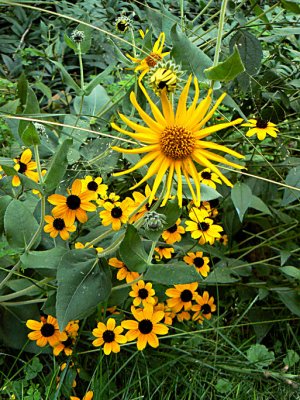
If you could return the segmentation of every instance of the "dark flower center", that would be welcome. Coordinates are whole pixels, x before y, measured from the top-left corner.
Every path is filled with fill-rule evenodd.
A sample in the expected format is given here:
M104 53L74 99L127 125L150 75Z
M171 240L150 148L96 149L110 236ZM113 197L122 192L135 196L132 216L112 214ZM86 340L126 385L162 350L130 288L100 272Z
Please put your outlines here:
M201 175L203 179L206 179L210 180L211 178L211 173L206 171L202 172L201 171Z
M55 332L55 328L52 324L47 323L43 324L43 325L41 329L41 332L42 336L47 337L52 337Z
M165 88L167 86L167 82L165 81L160 81L158 85L158 88L161 89Z
M268 124L268 122L264 120L260 119L258 119L256 123L256 127L259 128L263 129L267 128Z
M143 288L141 289L139 289L138 294L141 299L146 299L148 297L148 293L147 289Z
M153 327L153 325L151 321L147 319L143 319L145 320L140 321L138 325L138 328L142 334L148 334L152 331Z
M209 224L205 222L200 222L202 223L198 223L198 229L202 231L202 232L206 232L209 228L210 226Z
M122 32L125 32L128 26L129 25L125 22L121 22L121 21L117 23L117 29Z
M204 261L203 258L199 257L195 257L194 261L194 265L198 268L202 267L204 265Z
M177 231L177 224L174 225L167 229L168 232L173 233Z
M211 308L209 304L204 304L201 308L201 310L204 315L207 314L211 313Z
M115 339L115 334L114 332L110 330L107 330L103 332L103 338L104 342L109 343L113 342Z
M114 207L111 211L111 216L114 218L120 218L122 216L123 212L121 208L119 207Z
M61 218L55 218L53 222L53 226L56 230L61 231L65 228L65 223L63 219Z
M69 337L68 336L67 340L66 340L62 342L65 347L71 347L73 343L72 339Z
M193 295L191 291L187 289L185 289L185 291L184 289L180 295L181 300L184 302L188 302L192 300L193 296Z
M20 167L18 171L20 173L24 174L26 172L27 168L27 164L24 163L20 161L18 162L20 166Z
M69 209L74 210L78 210L76 209L80 208L81 200L77 195L69 195L67 198L66 203Z
M159 54L153 53L151 53L149 57L148 55L145 60L148 66L150 67L154 67L157 63L159 60L160 62L162 58Z
M94 181L90 181L87 186L88 190L93 191L97 191L98 187L98 184Z

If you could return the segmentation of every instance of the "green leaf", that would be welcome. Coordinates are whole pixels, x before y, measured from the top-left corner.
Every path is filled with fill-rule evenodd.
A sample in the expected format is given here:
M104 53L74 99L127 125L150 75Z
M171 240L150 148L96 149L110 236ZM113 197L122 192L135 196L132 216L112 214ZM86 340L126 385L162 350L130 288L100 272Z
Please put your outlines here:
M16 248L25 248L37 230L39 225L34 217L30 211L25 207L21 201L13 199L10 203L7 208L4 217L4 227L6 234L7 240L11 247ZM36 241L33 247L37 246L40 240L40 236Z
M266 24L268 25L268 29L272 28L269 26L270 23L267 17L265 12L263 10L257 3L258 3L257 0L250 0L251 5L253 8L255 15Z
M292 254L289 250L284 250L284 249L280 251L280 265L283 266Z
M84 54L88 52L91 46L92 32L92 28L84 24L79 24L76 29L84 32L85 36L84 40L81 43L81 53ZM84 21L87 22L89 21Z
M57 282L58 286L56 304L56 313L60 329L62 331L69 321L86 317L93 311L98 304L108 299L111 289L111 282L109 274L109 268L98 261L97 255L95 249L74 249L66 253L62 258L57 271Z
M24 110L23 115L28 116L35 116L36 114L40 114L40 109L38 101L36 96L32 88L28 87L27 90L26 106ZM20 119L18 131L21 138L26 129L31 123L31 122L23 120L21 120Z
M110 65L103 71L99 74L88 84L86 86L84 90L84 92L86 96L90 95L93 90L114 68L114 65Z
M52 159L49 169L45 177L45 192L52 192L58 186L62 179L65 173L68 163L67 158L67 154L69 149L73 142L72 139L66 139L59 147L56 152Z
M148 265L147 260L148 256L143 246L142 242L136 229L134 226L129 224L126 231L124 239L121 244L119 249L120 255L122 260L130 271L135 271L141 273L145 271Z
M285 274L293 278L300 280L300 269L297 268L293 266L283 266L285 267L280 267L279 270Z
M112 105L110 98L107 93L104 87L98 84L91 92L89 95L84 97L83 102L81 97L76 97L74 102L75 113L90 116L96 116L103 112Z
M62 64L58 62L51 60L51 62L55 64L58 69L59 69L61 73L63 78L63 82L74 90L77 96L81 96L85 93L83 91L77 84L66 70Z
M196 282L203 281L202 277L198 272L193 266L189 266L182 262L179 262L175 264L168 264L164 265L158 264L150 264L144 276L144 280L158 283L166 285L185 284Z
M76 54L78 50L77 47L76 43L65 33L64 34L64 40L68 47L72 49Z
M287 10L292 12L296 14L300 14L300 7L296 2L284 0L281 0L281 5Z
M225 266L220 265L219 267L215 267L210 273L207 278L203 281L207 284L214 284L212 285L219 284L225 284L237 282L241 279L238 277L236 277L236 275L233 270Z
M272 214L270 210L264 202L258 197L254 195L252 195L250 205L249 207L253 208L262 212L269 215L273 215Z
M252 192L248 185L244 184L245 183L237 182L232 189L231 194L231 198L238 215L241 222L243 221L243 218L245 213L248 209L250 207L252 196Z
M25 375L24 379L28 381L37 377L37 376L42 370L44 366L40 362L38 357L34 357L31 361L25 364L24 371Z
M232 383L226 379L218 379L217 383L215 387L216 387L217 392L224 394L230 392L232 389Z
M294 366L295 364L299 362L300 358L298 354L298 353L293 350L287 350L287 355L283 360L284 364L288 366L290 368Z
M22 106L25 106L27 98L28 84L28 82L26 78L26 76L23 71L18 80L17 87L17 94Z
M47 98L47 99L51 99L52 95L51 89L46 85L43 82L39 81L38 81L33 84L33 87L41 91Z
M26 176L26 175L18 173L15 169L6 165L4 165L2 166L4 173L5 171L6 175L11 176L17 175L20 179L24 187L28 188L29 189L34 189L39 190L42 194L43 192L43 190L41 185L37 183L33 180Z
M182 69L197 76L198 79L202 81L207 79L204 73L204 69L211 67L213 63L210 58L195 45L189 39L183 32L178 29L177 25L174 25L171 30L171 36L173 44L172 55L175 60L177 64L181 64Z
M56 247L49 250L41 251L33 251L23 254L20 258L24 269L30 268L42 272L46 276L56 276L56 271L63 255L66 253L67 249L62 247Z
M300 166L296 166L298 167L291 168L285 180L285 183L290 186L300 189ZM299 199L300 195L300 190L294 190L289 188L285 188L284 191L283 199L281 203L282 206L285 206Z
M7 195L5 195L0 197L0 234L2 234L4 229L4 216L7 208L10 203L13 199L9 196Z
M247 357L250 362L256 366L263 368L263 367L267 367L275 360L274 353L274 352L269 351L266 346L259 344L255 344L250 347L247 351Z
M213 67L204 70L205 76L206 74L207 79L218 81L222 81L227 82L233 80L236 76L245 71L245 68L242 61L238 50L236 46L234 46L234 50L233 54L229 56L226 60Z
M291 312L300 317L300 294L293 290L278 290L276 291L280 299L286 306Z
M39 136L33 123L29 123L23 132L24 133L20 133L21 138L25 145L27 146L36 145L40 144L40 141Z
M223 196L216 190L214 189L213 188L201 183L200 185L201 201L208 201L216 199Z

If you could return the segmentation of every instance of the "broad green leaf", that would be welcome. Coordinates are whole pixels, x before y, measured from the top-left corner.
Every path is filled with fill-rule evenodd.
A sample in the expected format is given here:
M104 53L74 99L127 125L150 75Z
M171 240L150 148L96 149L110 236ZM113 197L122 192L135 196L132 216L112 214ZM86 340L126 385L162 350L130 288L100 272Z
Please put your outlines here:
M262 367L260 368L267 367L275 360L274 353L274 352L269 351L266 346L259 344L255 344L250 347L247 352L247 357L250 362L255 366Z
M17 93L18 97L20 100L21 105L25 107L26 103L28 86L28 82L26 78L26 76L23 71L18 80L17 87Z
M236 46L234 46L234 50L233 54L229 56L226 60L213 67L208 68L203 71L208 79L216 81L222 81L227 82L233 80L236 76L245 71L245 68L242 61L238 50Z
M11 247L16 248L25 248L30 241L37 230L39 225L34 217L30 211L25 207L21 201L13 199L10 203L7 208L4 217L4 227L6 234L7 240ZM33 247L33 248L37 246L40 240L40 237L38 237Z
M260 19L267 25L268 29L271 29L270 24L269 26L270 23L266 14L260 6L259 6L257 1L255 0L250 0L251 5L253 8L255 15Z
M205 69L211 67L213 63L210 58L195 45L189 39L183 32L178 29L177 25L174 25L171 30L171 36L173 44L172 55L176 62L176 63L181 65L182 69L197 76L198 79L202 81L206 79L204 72Z
M107 93L104 87L98 84L91 92L89 95L84 97L83 102L81 97L76 97L74 102L74 106L76 113L88 116L96 116L103 112L112 105L110 98Z
M285 290L278 290L276 291L280 299L286 306L291 312L300 317L300 294L295 291L297 290L287 289Z
M283 266L292 254L289 250L281 250L280 253L280 265Z
M219 284L224 284L238 282L241 278L237 277L233 270L227 267L223 266L220 266L215 268L209 273L208 277L204 279L204 282L209 285L212 284L212 285Z
M39 103L35 94L32 88L28 86L27 91L26 106L23 113L24 116L35 116L36 114L40 114L40 110ZM31 124L29 121L21 120L20 119L18 131L21 138L25 131L27 127ZM22 139L25 145L27 145L23 139ZM27 134L27 138L28 140L28 136Z
M77 128L90 129L90 126L88 118L83 119L83 118L78 119L77 115L66 115L64 119L64 124L72 126L72 128L66 127L64 126L61 133L61 141L65 138L73 138L73 143L72 148L79 150L81 146L87 142L87 138L93 137L93 133L77 129Z
M20 131L20 135L22 140L26 146L36 145L40 144L40 141L39 136L33 123L29 123L23 132L22 134Z
M99 261L95 249L74 249L66 253L62 258L57 271L57 282L58 286L56 304L56 314L61 331L67 325L69 321L86 317L96 308L98 304L108 299L111 289L111 280L109 274L109 269L106 264L104 267Z
M220 380L219 378L215 386L217 392L222 393L220 394L225 394L231 391L232 389L232 384L229 380L221 378Z
M250 207L252 196L252 192L248 185L244 184L245 183L237 182L232 189L231 194L231 198L238 215L241 222L243 221L243 218L245 213L248 209Z
M135 271L141 273L145 271L147 267L147 260L148 256L143 246L143 244L136 229L133 225L128 225L125 235L124 239L121 244L119 249L120 255L122 260L130 271Z
M22 263L24 269L30 268L42 272L46 276L56 276L56 272L59 264L63 255L66 253L67 249L62 247L56 247L49 250L41 251L33 251L23 254L20 259Z
M300 166L296 166L298 167L291 168L284 182L288 185L299 189L299 190L295 190L287 188L284 189L284 193L282 202L281 203L282 206L285 206L297 200L300 196Z
M175 264L168 264L164 265L158 264L150 264L144 276L144 280L158 283L166 285L185 284L196 282L203 281L203 279L196 269L192 266L189 266L183 262L179 262Z
M294 366L295 364L299 362L300 358L298 354L298 353L293 350L287 350L287 355L283 360L284 364L288 366L290 368Z
M77 46L75 42L65 33L64 34L64 40L68 47L72 49L76 54L77 52Z
M223 196L216 190L214 189L213 188L201 183L200 185L201 201L210 201L218 198Z
M8 206L13 199L9 196L7 195L5 195L0 197L0 234L2 234L4 229L4 218L5 212Z
M90 95L93 90L114 68L114 65L110 65L103 71L99 74L90 82L86 86L84 90L84 92L86 96Z
M298 2L296 2L285 0L281 0L281 5L287 10L292 12L296 14L300 14L300 7Z
M52 93L50 88L42 82L40 81L38 81L33 84L33 87L39 90L49 99L52 97Z
M72 139L66 139L59 147L56 152L52 159L49 169L45 177L45 188L46 192L52 192L58 186L62 179L65 173L68 163L67 158L67 154L68 150L73 143Z
M60 71L62 75L64 83L70 87L74 90L77 96L82 96L84 93L82 89L80 88L67 71L61 63L52 60L50 61L56 65L56 66Z
M279 270L285 274L289 276L298 280L300 280L300 269L293 266L283 266L285 267L280 267Z
M250 205L249 207L253 208L262 212L269 215L273 215L272 214L270 210L264 202L258 197L254 195L252 195Z

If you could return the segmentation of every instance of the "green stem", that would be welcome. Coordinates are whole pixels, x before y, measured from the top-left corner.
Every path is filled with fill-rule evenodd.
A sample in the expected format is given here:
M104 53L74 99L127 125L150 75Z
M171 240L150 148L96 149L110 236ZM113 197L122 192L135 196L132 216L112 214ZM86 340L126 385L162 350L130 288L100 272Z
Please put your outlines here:
M91 241L87 244L86 243L85 247L89 247L90 245L94 245L96 243L100 241L106 237L114 231L111 229L110 229L108 230Z
M34 149L35 159L37 165L37 169L39 178L39 181L42 185L44 181L41 167L39 153L38 149L38 145L34 145Z
M0 302L5 302L5 301L20 297L26 295L32 291L32 290L37 288L37 286L35 284L16 292L6 295L0 296ZM45 284L49 282L52 279L50 278L46 278L39 282L39 285Z
M150 251L148 255L147 262L147 264L151 264L154 251L155 247L156 247L157 241L153 241L151 245L151 247Z
M132 28L130 28L130 29L132 44L133 57L136 58L136 49L134 33ZM134 87L134 91L136 97L137 95L137 88L138 90L137 81L137 77L136 76ZM132 105L131 117L134 113L135 109Z
M183 33L185 29L184 16L184 1L182 0L180 0L180 13L181 25L181 29Z
M80 70L80 75L81 89L84 90L84 74L82 58L81 45L80 43L77 44L78 54Z

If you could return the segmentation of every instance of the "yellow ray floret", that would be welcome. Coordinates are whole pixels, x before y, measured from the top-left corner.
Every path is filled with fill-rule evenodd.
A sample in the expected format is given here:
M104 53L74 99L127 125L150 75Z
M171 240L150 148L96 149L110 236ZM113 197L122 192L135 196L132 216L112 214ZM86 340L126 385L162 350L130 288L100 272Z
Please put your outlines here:
M162 112L152 101L142 84L140 86L150 106L153 117L146 113L138 103L135 95L132 91L130 98L145 126L142 126L120 113L120 117L134 132L123 129L115 124L111 124L114 129L136 140L145 146L129 149L124 149L116 146L112 147L113 150L124 153L143 154L143 158L130 169L116 173L115 177L130 173L146 165L151 163L145 176L131 189L135 188L155 175L155 177L149 200L150 204L154 198L157 191L167 173L166 188L162 205L166 204L172 189L173 179L176 176L178 204L182 206L183 186L182 175L183 175L191 193L195 205L200 205L200 182L196 164L200 165L213 171L227 186L232 186L231 182L225 177L213 162L221 163L241 170L243 166L230 161L211 150L221 151L237 158L243 158L244 156L231 149L211 141L204 140L208 136L216 132L241 123L244 121L240 118L230 122L204 127L214 113L226 94L222 94L211 109L212 97L212 91L209 90L207 96L197 105L199 94L198 78L194 78L195 96L189 108L187 104L188 95L193 76L190 76L179 98L176 111L173 107L164 89L161 94Z

